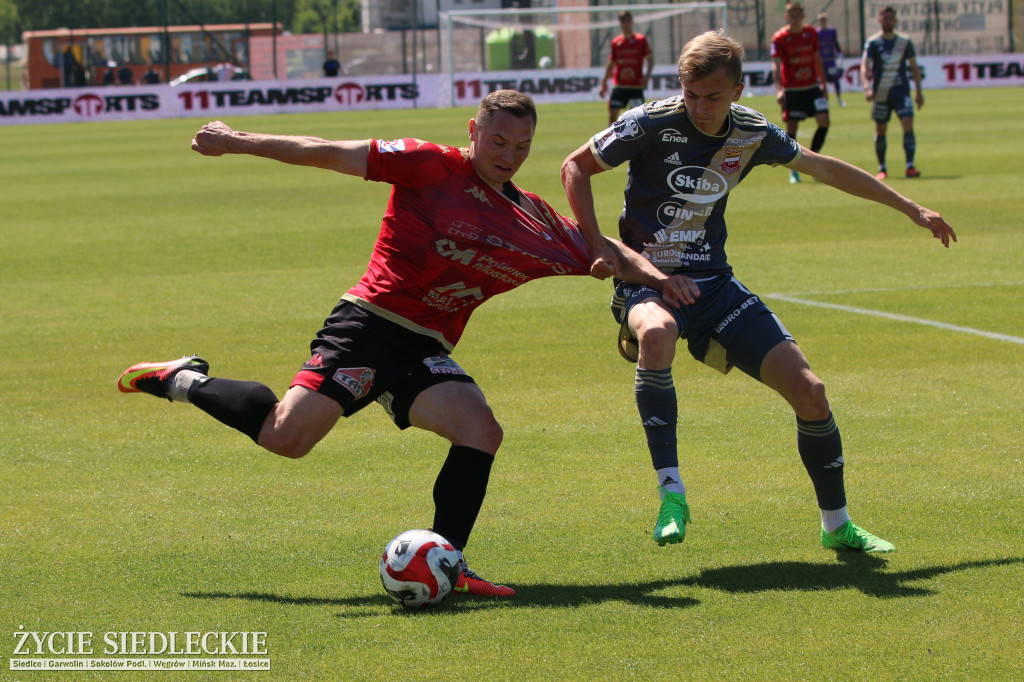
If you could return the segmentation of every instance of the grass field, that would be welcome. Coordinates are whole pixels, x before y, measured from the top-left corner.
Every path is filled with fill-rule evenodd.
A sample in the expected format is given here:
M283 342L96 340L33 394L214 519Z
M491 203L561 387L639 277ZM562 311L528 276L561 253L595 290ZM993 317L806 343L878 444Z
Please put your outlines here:
M839 556L820 547L814 494L796 452L792 413L779 398L736 372L724 378L680 353L674 372L680 396L681 465L694 518L684 545L660 549L649 539L658 498L633 399L633 368L616 354L607 283L579 277L542 280L488 303L476 315L454 356L482 385L507 434L467 557L481 574L517 587L516 599L499 602L455 597L435 612L407 613L387 599L376 575L381 548L397 532L431 522L430 489L447 447L433 435L398 431L373 407L344 422L306 458L294 462L268 454L192 407L117 392L114 381L131 363L201 352L216 375L260 380L283 392L325 315L365 268L389 188L254 158L203 158L188 149L199 120L0 127L0 604L0 680L140 679L139 672L55 673L9 670L18 631L92 632L100 656L105 632L266 631L271 672L164 673L159 680L582 679L1019 679L1024 669L1022 418L1024 414L1024 148L1016 126L1020 89L932 91L917 120L919 180L892 179L892 186L948 217L961 241L947 250L901 215L810 181L791 187L783 169L756 169L730 201L730 258L741 279L777 311L825 382L845 443L847 485L853 519L898 545L891 557ZM237 118L227 122L241 129L347 138L415 136L462 146L470 110L428 111ZM603 125L602 105L544 106L532 156L517 179L567 212L558 176L560 160ZM874 171L872 128L864 102L837 109L824 151ZM598 177L598 209L606 232L614 232L625 171ZM890 167L901 167L900 138L890 131ZM772 101L744 100L779 119Z

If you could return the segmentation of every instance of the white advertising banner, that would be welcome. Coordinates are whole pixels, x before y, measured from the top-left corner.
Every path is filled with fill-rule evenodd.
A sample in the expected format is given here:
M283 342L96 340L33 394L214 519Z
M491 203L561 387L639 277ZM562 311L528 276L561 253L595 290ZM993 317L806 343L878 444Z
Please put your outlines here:
M510 88L529 93L538 104L597 101L603 68L580 70L537 70L456 74L453 82L444 74L433 74L274 81L237 81L202 83L172 87L164 85L35 90L0 93L0 125L193 117L215 119L231 115L427 108L451 106L475 106L484 95L497 89ZM1024 85L1024 56L1018 54L929 56L919 58L925 89ZM747 94L772 94L771 62L748 62L743 71ZM680 88L673 66L657 68L645 93L649 101L679 94ZM859 59L847 59L844 75L846 90L860 90Z

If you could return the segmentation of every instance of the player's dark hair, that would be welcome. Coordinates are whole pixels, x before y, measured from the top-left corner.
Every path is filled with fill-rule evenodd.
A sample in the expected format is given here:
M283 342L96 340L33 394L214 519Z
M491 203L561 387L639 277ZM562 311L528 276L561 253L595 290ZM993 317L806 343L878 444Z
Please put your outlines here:
M495 112L502 111L510 114L518 118L529 118L535 127L537 122L537 111L533 100L529 95L515 90L506 89L495 91L487 95L481 102L478 108L476 119L478 123L486 122Z
M888 13L892 13L894 16L898 14L894 6L890 5L885 5L878 12L879 16Z
M624 10L619 12L618 17L619 23L626 19L632 20L633 18L632 13L626 10Z
M710 76L724 66L727 74L737 85L742 80L742 63L745 56L745 50L741 44L727 35L722 28L714 31L708 31L690 40L682 49L678 63L678 74L682 83L692 83Z

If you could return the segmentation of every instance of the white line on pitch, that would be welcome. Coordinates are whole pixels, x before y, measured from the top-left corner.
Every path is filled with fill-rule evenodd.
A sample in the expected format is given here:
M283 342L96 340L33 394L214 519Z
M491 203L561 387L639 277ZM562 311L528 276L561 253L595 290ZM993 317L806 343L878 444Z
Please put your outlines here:
M880 317L897 321L913 323L936 327L941 329L961 332L998 340L1024 345L1024 338L1008 335L995 333L931 320L844 305L814 301L780 294L766 294L767 297L794 303L831 309L860 314Z

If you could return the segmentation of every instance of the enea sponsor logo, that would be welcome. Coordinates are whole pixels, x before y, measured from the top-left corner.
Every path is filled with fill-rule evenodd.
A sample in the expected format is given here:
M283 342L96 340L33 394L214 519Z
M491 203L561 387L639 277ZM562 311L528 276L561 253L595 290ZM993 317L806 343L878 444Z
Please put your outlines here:
M343 106L357 106L364 103L404 100L414 100L419 96L418 87L416 83L392 84L362 84L354 82L346 82L338 85L334 92L334 99Z
M108 113L115 113L142 111L154 111L160 108L158 94L123 94L102 96L92 93L84 93L73 98L67 97L43 98L18 98L0 102L0 116L14 117L23 116L48 116L72 113L82 118L93 118Z
M685 166L673 170L668 176L668 184L675 198L689 202L704 204L712 203L722 198L728 192L728 184L723 176L710 168L695 166Z
M683 136L680 132L674 129L665 129L661 134L661 141L664 142L685 144L688 140L687 137Z

